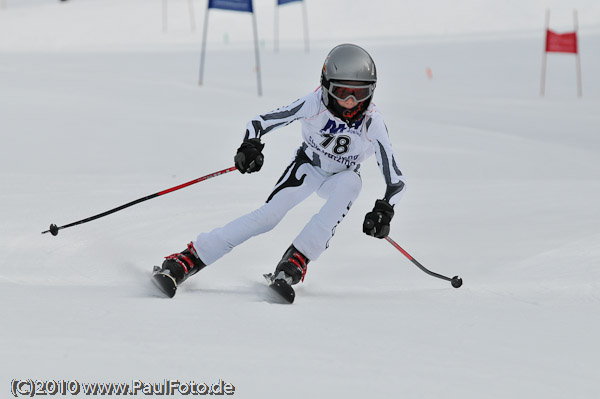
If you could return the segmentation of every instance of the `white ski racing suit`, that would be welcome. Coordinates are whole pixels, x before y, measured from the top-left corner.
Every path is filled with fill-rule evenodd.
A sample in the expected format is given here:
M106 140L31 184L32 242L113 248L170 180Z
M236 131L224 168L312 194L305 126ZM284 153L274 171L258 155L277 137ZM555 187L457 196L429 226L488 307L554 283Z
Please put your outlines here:
M271 230L277 225L288 211L315 192L327 201L310 220L294 240L293 245L311 261L316 260L328 247L338 225L347 214L360 192L362 183L359 173L360 164L374 153L386 184L386 189L383 199L395 206L404 192L405 183L404 178L396 163L396 159L383 118L374 104L370 104L363 117L350 126L332 114L321 101L321 88L295 101L289 105L255 117L247 125L245 139L261 138L273 130L287 125L297 120L301 122L303 141L293 161L286 169L263 206L236 219L224 226L199 235L194 244L200 258L206 265L211 264L248 239Z

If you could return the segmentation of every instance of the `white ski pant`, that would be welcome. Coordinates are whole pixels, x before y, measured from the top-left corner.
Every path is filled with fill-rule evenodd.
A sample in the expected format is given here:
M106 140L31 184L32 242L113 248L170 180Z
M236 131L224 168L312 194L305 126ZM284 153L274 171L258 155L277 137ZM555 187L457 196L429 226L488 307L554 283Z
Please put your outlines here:
M199 235L194 244L200 258L207 265L211 264L251 237L270 231L279 223L288 211L315 192L327 201L309 221L293 241L293 245L311 261L316 260L328 247L338 225L343 219L358 196L362 186L361 178L354 170L348 170L333 174L326 173L319 168L301 160L297 157L283 174L266 203L259 208L230 222L224 226Z

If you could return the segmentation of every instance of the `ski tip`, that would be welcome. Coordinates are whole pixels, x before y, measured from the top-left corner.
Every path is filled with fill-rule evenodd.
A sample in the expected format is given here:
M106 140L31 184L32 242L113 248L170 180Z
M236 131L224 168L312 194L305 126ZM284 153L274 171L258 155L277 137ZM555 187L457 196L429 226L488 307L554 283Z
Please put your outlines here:
M170 274L161 272L161 268L157 266L154 266L152 277L154 283L160 291L168 297L173 298L175 294L177 289L177 285L175 280Z
M283 303L292 304L295 299L295 292L293 288L283 280L274 280L269 286L277 295L280 300L279 303Z

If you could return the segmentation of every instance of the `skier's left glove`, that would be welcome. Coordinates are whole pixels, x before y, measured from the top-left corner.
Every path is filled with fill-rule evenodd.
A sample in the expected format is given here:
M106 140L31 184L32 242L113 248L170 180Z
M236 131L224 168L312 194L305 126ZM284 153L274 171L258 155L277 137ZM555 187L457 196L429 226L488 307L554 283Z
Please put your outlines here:
M363 225L363 232L368 235L381 239L386 237L390 231L390 223L394 215L393 207L386 200L377 200L372 211L366 214Z
M234 158L234 162L236 167L242 174L256 172L260 170L264 161L264 157L261 151L264 147L259 138L252 138L244 141L239 148Z

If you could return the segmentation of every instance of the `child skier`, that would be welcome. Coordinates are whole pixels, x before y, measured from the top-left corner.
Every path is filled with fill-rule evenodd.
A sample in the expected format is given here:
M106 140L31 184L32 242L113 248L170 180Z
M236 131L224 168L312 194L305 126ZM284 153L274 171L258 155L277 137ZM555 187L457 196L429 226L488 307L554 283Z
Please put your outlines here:
M370 55L361 47L351 44L341 44L332 49L323 64L320 88L288 105L255 117L247 125L244 139L234 158L235 165L242 174L260 171L263 164L262 137L273 130L287 125L297 120L301 122L303 142L266 201L261 207L232 221L224 226L199 235L184 251L166 257L161 269L155 270L172 285L172 292L165 292L170 296L174 295L176 286L205 267L211 264L248 239L271 230L279 223L288 211L315 192L326 201L322 208L311 218L286 251L269 278L275 286L291 290L293 302L293 285L304 280L309 262L317 260L328 247L337 226L347 214L360 192L362 183L359 171L362 162L374 153L386 184L386 190L383 199L376 199L373 211L366 213L362 232L381 239L388 235L395 205L403 194L405 182L397 163L382 116L372 102L377 76L375 65Z

